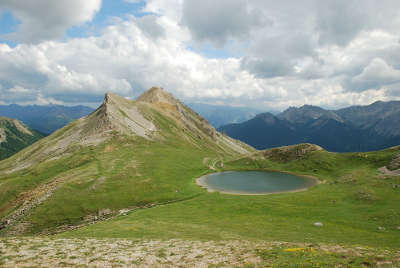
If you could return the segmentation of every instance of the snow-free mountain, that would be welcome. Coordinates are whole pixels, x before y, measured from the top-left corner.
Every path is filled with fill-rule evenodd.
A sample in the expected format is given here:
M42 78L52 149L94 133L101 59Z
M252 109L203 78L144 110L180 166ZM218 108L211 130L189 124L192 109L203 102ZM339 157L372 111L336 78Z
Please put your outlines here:
M220 127L219 130L236 139L238 139L258 149L263 149L301 143L312 143L321 146L327 150L335 152L366 151L377 150L382 149L400 144L400 101L385 102L379 101L367 106L353 106L337 110L327 110L316 106L306 105L299 108L291 107L276 116L270 113L262 113L245 122L237 124L231 124Z
M217 128L227 124L236 123L240 123L248 120L252 118L258 114L262 112L262 110L249 107L238 107L223 105L215 105L200 103L189 103L188 106L208 120L210 124Z
M47 135L52 133L58 129L79 118L86 116L95 110L85 106L77 106L49 105L29 105L23 106L15 104L11 104L9 105L0 105L0 116L18 119L31 128Z
M0 117L0 160L4 159L10 156L37 141L43 137L43 134L31 129L18 120L4 117Z
M54 227L90 221L108 214L115 214L119 210L142 205L187 198L200 191L187 174L199 176L209 169L214 170L221 162L220 157L235 158L256 151L251 147L220 133L206 120L163 89L154 87L144 93L134 102L112 93L107 93L101 106L89 116L78 119L12 156L0 162L0 219L0 229L5 229L12 234L16 233L45 231Z

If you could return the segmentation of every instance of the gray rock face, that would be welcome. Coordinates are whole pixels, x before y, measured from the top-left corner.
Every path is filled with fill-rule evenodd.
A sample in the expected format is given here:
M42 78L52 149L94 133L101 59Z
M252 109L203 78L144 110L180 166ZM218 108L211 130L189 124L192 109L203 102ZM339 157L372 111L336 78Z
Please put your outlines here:
M388 169L393 171L394 170L400 169L400 154L396 155L388 166Z
M339 122L343 122L343 119L337 114L333 111L325 110L319 107L310 105L305 105L299 108L291 107L286 110L277 116L280 119L285 120L292 123L298 124L302 124L322 118L328 119L332 119Z
M7 139L5 131L3 128L0 128L0 143L8 141L7 140Z
M400 122L400 102L396 101L386 102L379 101L367 106L353 106L335 111L339 115L345 120L355 126L364 129L372 129L378 133L385 136L395 136L400 135L400 128L398 127Z

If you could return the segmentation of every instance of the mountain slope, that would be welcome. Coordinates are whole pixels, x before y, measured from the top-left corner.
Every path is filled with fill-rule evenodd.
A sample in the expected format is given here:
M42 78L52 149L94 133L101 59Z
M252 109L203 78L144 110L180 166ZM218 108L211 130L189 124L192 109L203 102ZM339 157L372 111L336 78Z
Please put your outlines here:
M76 106L70 107L59 105L50 105L42 106L34 105L22 106L14 104L9 105L0 105L0 116L3 116L18 119L31 128L41 132L45 134L50 134L56 130L63 127L72 121L87 115L91 113L94 109L84 106Z
M377 102L367 106L355 106L335 111L325 110L319 107L309 105L305 105L299 108L292 107L275 116L270 113L268 123L264 120L257 120L258 116L246 122L230 125L220 127L219 130L234 138L241 140L259 149L263 149L300 143L305 142L317 144L323 147L329 151L340 152L363 151L379 150L400 144L400 102Z
M297 137L295 131L285 121L280 119L269 113L264 113L258 115L254 118L245 122L237 124L229 124L218 129L220 131L238 139L259 149L264 147L267 141L268 143L268 147L275 147L280 146L283 144L293 144L300 143L301 139Z
M340 122L344 121L336 113L332 111L328 111L316 106L309 105L305 105L299 108L291 107L276 116L280 119L287 121L294 124L306 124L322 118L328 119L332 119Z
M17 120L4 117L0 117L0 160L4 159L12 155L42 138L43 136L42 134L27 127L21 122Z
M106 94L103 104L89 116L75 121L10 158L0 162L0 215L7 224L7 232L36 232L91 220L117 214L122 209L137 207L183 199L198 194L201 190L192 183L193 178L213 170L217 162L222 165L222 159L231 159L254 151L253 148L219 133L203 118L188 108L170 94L159 88L152 88L135 101L130 101L111 93Z

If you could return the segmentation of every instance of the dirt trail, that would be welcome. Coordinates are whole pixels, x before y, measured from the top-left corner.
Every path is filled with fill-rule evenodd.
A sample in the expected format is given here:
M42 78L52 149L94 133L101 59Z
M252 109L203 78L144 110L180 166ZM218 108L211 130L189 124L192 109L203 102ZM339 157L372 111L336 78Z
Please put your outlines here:
M6 228L6 235L20 235L25 230L28 225L27 223L23 222L23 219L30 214L33 210L44 202L58 189L67 181L75 177L78 173L73 172L72 174L67 175L56 178L50 182L42 184L35 188L29 191L21 193L17 198L12 204L11 207L18 208L0 220L0 230Z
M212 159L207 157L203 159L203 164L206 166L210 169L216 171L218 166L219 163L219 167L223 167L223 160L219 158L214 158Z

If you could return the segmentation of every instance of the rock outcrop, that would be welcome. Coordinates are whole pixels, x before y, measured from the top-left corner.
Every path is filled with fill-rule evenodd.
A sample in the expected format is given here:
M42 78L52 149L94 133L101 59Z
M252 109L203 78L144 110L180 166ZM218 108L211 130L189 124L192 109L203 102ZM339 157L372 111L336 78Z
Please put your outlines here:
M214 140L214 142L217 138L217 132L215 128L204 118L189 108L171 94L167 92L163 89L158 87L154 87L142 94L136 101L146 103L156 107L169 115L174 117L183 124L186 129L193 132L196 136L200 137L205 135Z
M313 152L318 151L324 150L323 148L317 145L313 144L305 143L306 144L301 144L289 146L285 146L271 149L263 151L261 153L264 157L269 158L273 160L283 161L287 161L296 160L304 157Z

